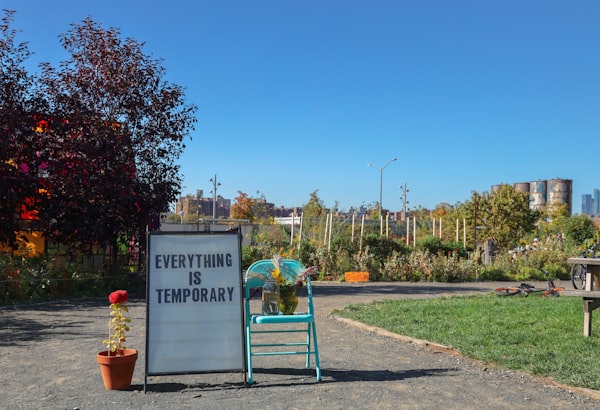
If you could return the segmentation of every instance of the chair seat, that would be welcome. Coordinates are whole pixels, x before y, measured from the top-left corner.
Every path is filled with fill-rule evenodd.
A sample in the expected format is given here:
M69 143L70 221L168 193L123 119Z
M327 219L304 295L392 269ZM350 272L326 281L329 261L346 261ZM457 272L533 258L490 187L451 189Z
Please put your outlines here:
M314 322L314 314L294 314L290 315L252 315L252 323L261 324L288 323L310 323Z

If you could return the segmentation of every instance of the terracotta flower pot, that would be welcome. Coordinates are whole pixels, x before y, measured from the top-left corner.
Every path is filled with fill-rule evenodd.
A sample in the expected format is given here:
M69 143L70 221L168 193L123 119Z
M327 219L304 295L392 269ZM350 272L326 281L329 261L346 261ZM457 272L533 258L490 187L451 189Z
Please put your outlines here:
M102 351L97 354L97 360L99 364L104 384L105 389L110 390L125 390L130 387L135 365L138 355L138 351L134 349L123 349L123 355L108 355L108 351Z

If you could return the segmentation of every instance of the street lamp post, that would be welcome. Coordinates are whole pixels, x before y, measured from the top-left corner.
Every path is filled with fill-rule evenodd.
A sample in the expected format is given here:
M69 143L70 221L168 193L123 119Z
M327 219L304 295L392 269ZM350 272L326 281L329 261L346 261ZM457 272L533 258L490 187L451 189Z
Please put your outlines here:
M373 167L379 170L380 174L380 186L379 205L379 209L380 229L380 237L383 233L383 229L382 208L382 180L383 170L392 162L398 160L396 159L398 158L394 157L385 164L384 166L380 168L370 163L368 165L369 167Z
M213 183L213 190L211 191L213 194L213 214L212 216L213 220L216 219L216 209L217 191L217 187L221 185L221 184L217 182L217 175L215 174L214 178L209 179L211 180L209 181Z

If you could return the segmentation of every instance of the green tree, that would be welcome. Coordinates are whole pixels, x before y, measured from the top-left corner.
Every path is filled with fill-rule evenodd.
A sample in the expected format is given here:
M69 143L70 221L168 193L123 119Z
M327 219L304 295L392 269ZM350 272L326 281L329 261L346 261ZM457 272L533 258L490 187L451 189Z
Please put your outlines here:
M535 224L539 217L539 213L530 209L529 204L529 195L516 191L512 186L505 184L490 195L488 194L483 195L483 201L480 201L481 205L481 221L485 227L485 234L489 237L493 237L497 240L500 247L507 249L516 246L523 237L535 229Z
M379 202L375 202L374 206L370 207L368 210L368 217L370 220L379 221Z
M302 206L303 227L302 236L302 241L307 241L314 245L319 249L318 246L323 243L326 225L327 225L328 217L327 210L323 201L318 195L318 190L314 190L310 195L309 201Z
M417 237L419 238L431 234L431 223L430 210L419 205L410 211L410 217L416 218L417 224ZM411 225L411 232L413 228Z
M577 215L573 216L565 216L552 220L549 225L550 228L549 232L556 234L561 234L575 246L579 246L583 244L588 240L594 238L596 229L592 220L586 215Z
M303 205L303 213L304 217L308 218L315 217L320 217L325 214L326 210L325 209L324 202L319 198L317 193L318 191L317 189L310 194L310 198L308 202Z
M251 212L254 217L254 221L270 222L270 217L269 210L266 198L264 194L257 193L258 197L252 199L252 203L251 201L252 207Z

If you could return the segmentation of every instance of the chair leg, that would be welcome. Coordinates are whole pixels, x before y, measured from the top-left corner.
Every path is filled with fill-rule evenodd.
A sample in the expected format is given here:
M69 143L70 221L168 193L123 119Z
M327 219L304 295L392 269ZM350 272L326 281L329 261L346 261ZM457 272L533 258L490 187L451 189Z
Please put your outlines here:
M318 347L317 336L316 328L316 324L314 321L311 325L314 345L315 358L315 362L317 381L321 381L321 374L320 363Z
M310 368L310 352L312 347L315 357L315 369L317 373L317 381L320 382L321 380L321 362L319 359L319 344L317 341L317 324L313 322L308 324L308 342L306 358L306 368ZM312 346L310 345L312 340Z
M254 384L253 377L252 357L251 340L251 330L249 326L247 326L246 329L246 343L247 365L248 379L247 383L250 385Z
M306 361L305 366L307 369L310 368L310 357L312 338L311 340L312 327L311 323L307 323L307 335L306 356Z

